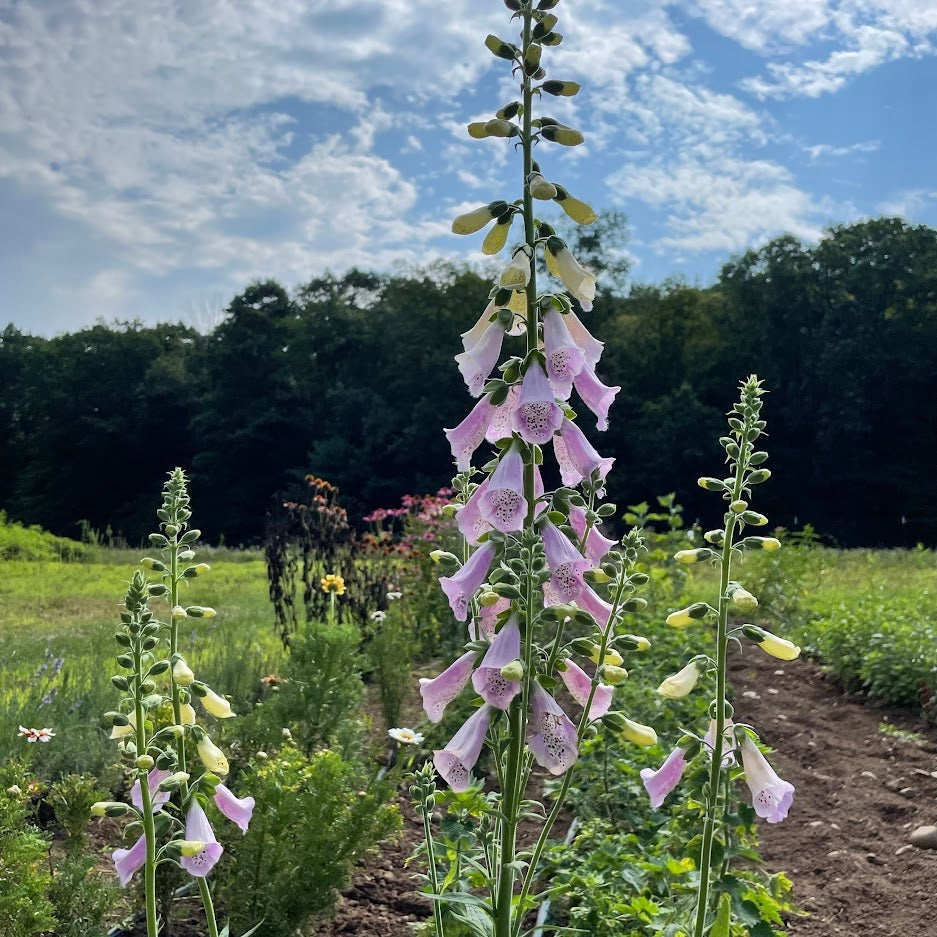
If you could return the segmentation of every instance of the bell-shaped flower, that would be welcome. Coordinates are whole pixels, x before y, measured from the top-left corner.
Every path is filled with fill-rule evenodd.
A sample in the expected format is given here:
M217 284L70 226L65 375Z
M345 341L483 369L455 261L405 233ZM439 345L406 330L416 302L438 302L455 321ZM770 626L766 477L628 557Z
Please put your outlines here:
M588 702L592 687L592 678L569 657L564 662L566 669L561 671L560 675L570 695L583 709ZM594 692L588 718L590 722L599 719L609 711L614 693L614 688L608 684L598 683Z
M202 732L197 743L197 752L203 764L207 770L220 776L227 776L230 770L229 763L223 752L214 744L207 734Z
M511 260L504 268L499 279L499 286L504 289L508 289L516 291L525 289L530 279L531 270L530 257L523 247L516 250Z
M154 768L148 772L147 779L153 813L158 812L171 797L171 792L158 790L160 783L172 775L173 771ZM131 803L139 810L143 811L142 787L138 778L131 787Z
M500 218L488 233L484 239L482 245L482 253L489 256L499 253L504 247L507 241L510 230L514 217L514 212L508 212Z
M187 663L182 657L178 657L172 667L172 676L173 682L179 685L187 686L194 682L195 676L193 672Z
M125 887L137 870L144 866L146 859L146 835L141 835L130 849L118 849L114 850L112 857L121 887Z
M585 542L585 554L593 567L599 566L603 558L613 547L617 546L618 542L609 538L604 537L598 529L597 525L593 524L589 529ZM585 508L571 506L569 513L570 524L580 539L586 535L587 523Z
M505 331L500 322L496 321L489 324L478 341L467 350L455 356L460 371L471 395L475 397L481 396L485 384L500 356Z
M563 774L574 764L578 757L577 729L556 701L538 682L534 681L532 685L531 716L528 724L527 743L538 764L555 776Z
M458 473L469 470L472 456L479 445L485 440L491 420L497 408L492 405L488 396L483 396L465 418L456 427L443 430L449 442Z
M582 576L593 564L583 556L565 534L550 521L545 520L541 529L541 535L548 567L551 573L550 582L554 595L560 599L558 604L576 601L586 587Z
M781 660L790 661L798 658L801 652L801 648L789 640L781 638L762 629L763 636L759 642L760 648L771 656Z
M520 400L521 392L521 386L515 384L510 387L505 401L494 409L486 434L486 438L489 442L494 443L511 436L514 430L514 414Z
M737 749L737 744L734 732L734 722L730 719L726 719L724 723L722 768L727 768L736 764L735 753ZM717 727L716 720L712 719L703 741L711 759Z
M528 504L524 494L524 462L516 445L511 445L501 456L497 466L490 478L488 486L478 501L479 509L483 518L496 529L504 533L521 530L528 510Z
M563 484L569 486L578 485L582 480L591 476L592 472L598 469L600 477L604 480L615 461L613 457L601 457L576 424L565 418L558 433L553 438L554 450L560 469Z
M503 668L520 657L520 632L516 619L512 617L505 623L494 637L481 663L472 676L472 685L484 701L499 710L506 710L513 699L521 689L520 679L508 679L501 674Z
M485 704L469 717L443 750L435 750L433 761L437 771L455 793L465 792L471 781L471 771L480 754L489 725L491 707Z
M699 679L700 671L697 663L694 659L678 672L667 677L660 685L657 691L659 695L669 699L681 699L687 696L695 687Z
M547 268L551 274L561 280L566 288L579 302L584 311L590 311L595 297L596 283L596 276L582 266L562 240L558 238L549 238L545 255Z
M771 823L778 823L786 818L794 797L794 786L780 778L768 762L757 745L746 733L741 743L741 755L746 783L751 791L753 804L756 814Z
M543 200L555 199L558 193L557 188L554 184L545 179L539 172L533 172L529 178L528 183L530 192L532 197Z
M651 807L656 810L661 806L667 796L680 782L687 766L685 751L678 747L671 752L657 771L647 768L641 769L640 776L645 788L649 794Z
M491 299L477 320L469 330L461 333L461 337L464 351L469 351L478 344L487 329L493 322L496 316L497 308Z
M475 490L466 503L460 507L456 516L457 527L470 545L477 546L481 535L492 529L492 525L482 516L479 505L482 497L490 484L490 478L486 478Z
M564 321L574 341L583 351L587 365L594 369L601 357L604 347L604 343L594 338L578 317L575 312L570 311L564 315Z
M449 601L450 606L457 620L466 621L470 601L479 587L486 577L495 552L494 544L486 543L473 553L459 571L450 577L441 577L439 581Z
M642 747L649 747L657 744L658 740L657 733L652 727L638 723L626 717L622 717L621 722L620 735L627 740Z
M190 703L181 703L180 708L181 722L183 726L190 725L194 725L196 722L196 712Z
M221 814L237 825L243 833L247 832L256 800L250 796L238 799L223 783L215 786L214 801Z
M205 694L199 698L206 711L217 718L231 718L236 715L231 706L229 701L209 688L206 688Z
M514 421L514 429L527 443L544 444L551 439L564 420L563 410L555 403L554 392L545 372L539 363L535 361L528 368L523 379L519 400L513 415Z
M225 850L217 841L207 816L197 800L193 799L186 815L185 830L185 839L191 842L199 842L205 845L202 850L191 856L182 855L179 862L187 872L194 877L201 878L207 876Z
M591 367L584 367L577 375L574 380L574 384L579 395L585 404L597 416L597 430L606 431L608 427L608 411L616 396L621 389L619 386L607 386L600 381Z
M586 354L575 342L565 322L565 316L555 309L551 308L545 314L543 320L543 334L546 369L556 396L564 400L568 398L571 392L573 381L586 365Z
M489 205L485 205L474 210L460 215L452 223L452 232L459 235L466 235L474 233L482 229L494 219L494 213Z
M489 606L482 606L475 622L469 622L469 638L474 641L482 638L491 639L495 633L498 616L510 607L510 600L504 597L499 597L497 602Z
M419 683L423 706L429 720L434 723L439 723L447 706L462 692L472 674L475 662L476 652L470 651L461 656L445 670L433 679L420 678Z
M567 215L579 224L584 225L591 225L597 219L597 214L590 205L572 196L563 188L559 186L556 201Z
M124 738L135 734L136 730L136 717L134 711L126 715L129 721L127 725L113 725L109 737L112 740Z

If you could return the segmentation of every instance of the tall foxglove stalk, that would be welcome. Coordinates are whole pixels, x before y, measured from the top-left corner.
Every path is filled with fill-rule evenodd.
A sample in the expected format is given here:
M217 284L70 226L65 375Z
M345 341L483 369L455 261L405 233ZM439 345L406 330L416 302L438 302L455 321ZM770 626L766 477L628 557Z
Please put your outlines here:
M584 436L567 402L574 390L603 428L616 388L605 387L595 373L603 347L575 315L573 301L588 313L595 294L595 277L578 262L550 224L535 216L534 199L555 203L579 223L592 224L596 213L547 177L533 157L534 147L575 146L584 140L578 131L534 110L545 98L578 93L576 82L547 80L542 60L546 48L560 44L554 0L504 0L520 27L517 43L489 35L485 43L490 52L509 63L520 84L518 98L501 108L491 120L468 125L470 136L510 141L521 155L522 195L517 201L495 200L455 219L455 234L472 234L494 224L483 244L484 253L499 254L515 216L521 215L524 237L504 266L480 319L463 334L464 350L455 356L470 395L479 399L465 419L447 433L459 475L454 482L461 504L458 521L467 545L462 557L438 551L433 555L445 574L440 579L459 627L467 627L466 654L434 680L423 679L421 690L429 719L435 721L470 681L484 700L446 746L434 753L435 771L457 792L470 787L475 764L486 745L493 757L499 788L491 795L490 836L473 867L487 873L487 898L465 893L448 906L452 915L483 915L493 937L518 937L525 914L538 904L534 892L541 855L563 803L585 732L598 720L639 744L654 744L655 732L610 709L622 652L648 648L646 639L617 633L622 618L647 604L631 593L648 578L633 569L643 542L634 531L620 545L601 536L597 525L616 511L614 505L600 503L613 459L603 458ZM533 773L538 768L563 780L538 837L531 848L518 852L517 831ZM431 772L422 771L411 788L424 822L436 937L443 937L443 919L430 818L436 795ZM472 482L471 456L487 441L497 447L480 483ZM552 455L551 475L562 474L563 487L544 493L541 466ZM554 693L565 686L582 713L573 722ZM553 291L538 294L538 258L556 280Z

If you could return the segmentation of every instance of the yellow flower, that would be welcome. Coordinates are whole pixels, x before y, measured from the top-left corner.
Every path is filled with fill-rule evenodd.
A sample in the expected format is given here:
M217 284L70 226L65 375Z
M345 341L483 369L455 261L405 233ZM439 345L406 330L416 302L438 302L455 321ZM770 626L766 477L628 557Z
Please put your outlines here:
M334 574L329 574L321 579L321 587L324 592L334 594L340 596L346 592L344 580L342 576Z
M798 658L802 649L788 640L780 638L768 632L765 631L763 639L759 642L760 646L765 652L774 657L783 660L789 661Z
M229 772L229 763L222 751L215 745L207 735L202 735L197 744L197 752L206 769L220 776L227 776Z
M699 678L699 670L695 661L691 661L680 671L666 678L657 689L658 694L669 699L681 699L687 696L695 687Z
M621 736L635 744L646 747L658 744L658 739L656 731L651 727L637 723L627 718L623 718L623 726L620 732Z
M613 666L618 667L623 663L623 659L620 653L613 648L607 648L605 654L603 662L605 666ZM590 659L598 665L601 647L595 643L591 648Z
M236 715L233 711L231 706L228 700L222 697L209 688L205 688L208 690L200 700L205 710L217 718L230 718Z

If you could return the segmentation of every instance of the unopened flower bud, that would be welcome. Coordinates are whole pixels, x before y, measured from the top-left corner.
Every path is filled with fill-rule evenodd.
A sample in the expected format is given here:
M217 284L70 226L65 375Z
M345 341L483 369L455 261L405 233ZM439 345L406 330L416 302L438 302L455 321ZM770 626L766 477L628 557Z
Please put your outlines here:
M188 561L194 558L195 552L190 549L179 551L178 558L183 561Z
M444 561L458 565L459 562L456 556L452 552L437 549L430 552L430 558L435 564Z
M155 763L154 759L150 755L144 754L137 757L135 763L137 767L143 770L148 771L154 767Z
M768 480L771 476L771 470L766 468L758 469L750 473L745 482L750 485L760 484Z
M181 606L177 605L172 608L171 613L171 617L173 621L178 621L182 620L186 618L186 610Z
M499 253L505 246L514 216L514 212L509 212L502 216L488 233L482 243L482 251L485 255L490 256Z
M768 518L764 515L754 511L744 511L741 516L741 520L746 523L753 526L765 526L768 522Z
M480 606L485 607L492 607L502 598L496 593L490 590L486 590L480 593L478 601Z
M703 619L711 608L705 603L695 603L690 606L673 612L668 615L666 619L666 624L675 628L685 628L695 621Z
M603 663L607 666L619 666L623 663L623 659L620 653L613 648L607 648L605 652ZM598 665L601 651L601 646L597 644L593 644L590 650L590 659Z
M740 499L730 502L729 508L733 513L740 514L747 510L748 506L748 502Z
M211 740L207 735L203 735L197 745L198 754L205 768L222 777L227 776L229 772L229 764L227 759L223 753Z
M452 233L460 235L467 235L479 231L493 220L495 216L489 204L456 217L452 223Z
M196 723L196 712L190 703L182 703L180 706L180 711L182 726L193 725Z
M757 598L747 590L739 586L729 591L729 600L733 609L742 612L750 612L757 608L759 604Z
M172 537L176 535L179 531L178 525L167 523L164 529L167 536Z
M505 289L518 290L524 290L529 280L531 272L530 259L526 251L522 249L516 251L512 259L504 268L499 279L499 285Z
M500 669L500 674L504 679L512 681L519 681L524 675L524 666L522 660L514 660Z
M765 537L747 537L743 543L762 550L766 552L773 552L781 549L781 542L777 538Z
M532 173L529 182L529 187L531 195L535 198L543 200L549 200L555 198L557 194L556 186L551 183L547 180L539 173Z
M681 699L687 696L694 688L698 681L700 672L696 661L692 661L678 672L667 677L659 686L657 692L662 696L669 699Z
M596 584L603 584L611 581L611 577L602 569L597 568L589 571L588 574L589 578Z
M573 81L547 80L540 86L543 91L554 96L572 96L578 93L580 89L580 85Z
M556 186L558 194L555 199L567 216L580 225L590 225L595 222L597 215L593 208L585 202L570 195L566 189L561 186Z
M484 124L484 129L487 136L491 136L499 138L507 138L518 134L519 130L515 123L497 118L493 118Z
M181 685L189 685L193 683L195 679L195 675L184 659L179 657L172 666L172 675L175 683Z
M495 56L508 60L513 59L517 51L515 47L490 33L486 38L485 45Z
M713 557L713 551L707 548L697 548L695 549L687 549L678 551L674 555L674 559L678 562L685 565L692 565L702 560Z
M698 486L708 491L715 492L721 492L725 491L725 482L720 479L712 477L699 477L697 481Z
M801 652L801 648L790 641L779 637L768 632L762 631L762 638L758 643L762 650L771 656L781 660L790 661L798 658Z
M236 715L233 710L229 701L206 686L206 692L201 697L201 702L206 711L217 718L231 718Z
M618 685L628 678L628 670L616 665L605 664L602 670L604 680L609 684L614 686Z
M651 643L645 636L628 634L618 636L614 640L615 646L626 650L645 651L651 647Z
M124 816L131 811L130 806L124 803L116 802L95 802L90 809L91 816L96 817L117 817Z
M181 856L191 857L199 854L205 850L206 846L206 842L191 840L176 840L171 843Z
M174 791L180 787L189 780L190 775L186 772L182 771L178 771L161 781L158 786L158 790L165 792Z
M199 606L191 606L185 609L187 616L194 618L204 618L209 619L216 616L215 608Z
M146 569L158 572L162 572L166 570L166 565L159 560L149 557L145 557L140 560L140 565Z
M620 734L629 741L642 746L651 746L657 744L657 734L653 728L637 723L626 717L620 712L609 712L602 718L602 722L614 731Z

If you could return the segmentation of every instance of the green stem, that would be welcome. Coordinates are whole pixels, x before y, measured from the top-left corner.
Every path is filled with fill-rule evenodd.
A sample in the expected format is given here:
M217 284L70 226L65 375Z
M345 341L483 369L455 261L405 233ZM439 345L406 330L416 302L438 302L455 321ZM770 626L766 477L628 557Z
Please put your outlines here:
M426 842L428 871L433 895L439 896L439 886L433 837L430 825L430 815L424 802L422 809L424 836ZM441 905L438 900L433 900L433 910L434 928L436 937L444 937L444 931Z
M158 917L156 887L156 839L153 806L149 788L147 773L139 777L143 809L142 818L146 847L144 874L147 937L158 937ZM145 715L139 683L135 689L134 707L136 727L136 749L138 757L147 753ZM138 635L134 641L134 669L139 681L143 680L142 665L141 640Z

